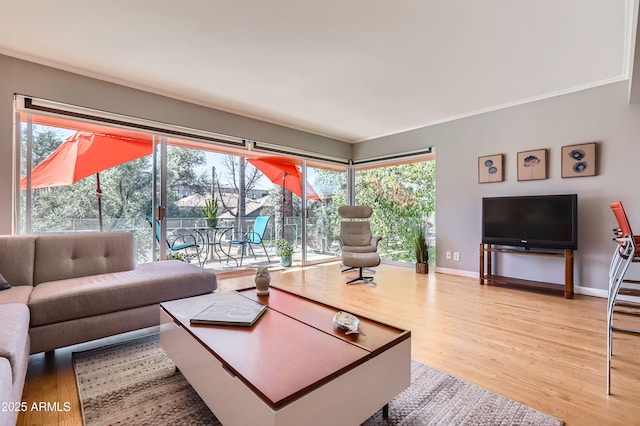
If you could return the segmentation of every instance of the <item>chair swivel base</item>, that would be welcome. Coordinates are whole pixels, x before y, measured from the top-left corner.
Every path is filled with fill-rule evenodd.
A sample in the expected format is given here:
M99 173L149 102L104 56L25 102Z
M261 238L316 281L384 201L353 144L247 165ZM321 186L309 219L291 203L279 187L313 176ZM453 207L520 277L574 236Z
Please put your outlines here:
M351 279L345 283L348 285L361 281L369 284L376 285L378 284L373 281L374 276L364 276L363 273L363 269L365 268L358 268L359 272L358 276L354 277L347 277Z
M342 273L350 271L357 269L356 267L348 267L346 268L341 270L341 274ZM371 268L364 268L364 270L371 273L375 273L375 270Z

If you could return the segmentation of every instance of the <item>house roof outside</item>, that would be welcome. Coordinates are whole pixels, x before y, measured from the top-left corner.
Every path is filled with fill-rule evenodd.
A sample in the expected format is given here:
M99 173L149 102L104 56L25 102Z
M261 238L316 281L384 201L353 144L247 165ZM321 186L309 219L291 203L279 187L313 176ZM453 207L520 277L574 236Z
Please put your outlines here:
M255 217L263 215L265 207L274 207L269 203L270 199L268 195L268 191L262 190L257 190L255 195L261 195L254 198L250 193L246 202L246 212L245 217ZM237 202L238 194L230 192L222 192L221 212L222 210L222 205L228 206L228 210L222 212L217 217L221 219L230 219L236 217L237 207ZM212 198L210 194L193 194L182 198L176 202L176 205L184 207L204 207L205 200Z

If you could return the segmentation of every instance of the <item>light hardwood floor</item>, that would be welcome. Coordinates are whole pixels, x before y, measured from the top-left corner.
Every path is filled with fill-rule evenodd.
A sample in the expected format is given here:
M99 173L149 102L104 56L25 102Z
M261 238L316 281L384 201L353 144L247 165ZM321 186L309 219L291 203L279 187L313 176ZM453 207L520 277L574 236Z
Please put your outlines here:
M606 299L577 295L572 301L556 295L541 294L523 290L479 285L477 279L441 274L418 275L410 268L388 265L378 266L376 275L377 287L366 284L344 285L346 274L341 274L339 265L335 263L303 268L292 268L272 273L272 282L280 287L360 315L412 330L412 355L413 359L564 420L567 425L640 425L640 337L616 335L614 341L612 396L605 395ZM28 411L19 417L18 425L82 425L70 352L122 340L122 336L55 351L54 357L37 354L31 357L23 399L30 405L34 402L71 402L70 412ZM234 276L220 279L220 288L238 288L253 285L253 276Z

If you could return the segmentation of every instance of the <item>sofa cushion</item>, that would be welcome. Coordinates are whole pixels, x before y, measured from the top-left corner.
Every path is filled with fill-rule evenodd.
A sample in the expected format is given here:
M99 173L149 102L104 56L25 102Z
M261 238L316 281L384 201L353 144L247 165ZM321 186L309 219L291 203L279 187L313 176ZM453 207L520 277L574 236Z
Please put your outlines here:
M15 286L0 292L0 304L15 303L27 304L29 300L33 287L31 286Z
M29 325L29 311L27 306L23 304L3 304L0 310L0 324L4 325L0 329L0 358L7 358L11 366L14 383L18 378L14 375L22 370L21 365L28 354L25 354L25 347L28 352L27 342Z
M0 238L0 274L10 283L12 287L25 285L32 286L33 281L35 250L35 236L18 236L2 235Z
M373 245L369 245L355 246L346 245L342 247L342 252L361 253L373 253L377 252L377 247Z
M36 286L40 283L122 271L135 269L135 246L133 234L128 232L93 232L91 233L51 234L38 236L35 243L35 255L37 260L34 267L33 285Z
M345 246L366 246L371 244L372 234L369 222L342 222L340 226L340 235L343 240Z
M32 327L140 307L169 300L203 294L214 291L217 287L216 275L213 271L200 268L194 265L176 260L140 264L135 270L68 279L43 283L36 286L31 294L29 305L31 312L31 323Z
M7 280L0 273L0 291L3 290L5 290L11 288L11 287Z

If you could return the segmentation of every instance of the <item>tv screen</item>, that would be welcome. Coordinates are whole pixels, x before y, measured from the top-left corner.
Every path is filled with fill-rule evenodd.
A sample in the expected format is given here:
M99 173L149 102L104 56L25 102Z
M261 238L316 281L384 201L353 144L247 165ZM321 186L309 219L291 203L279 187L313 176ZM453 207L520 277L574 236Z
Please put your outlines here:
M493 244L532 248L577 249L577 194L558 195L496 197L482 198L482 242L486 244Z

